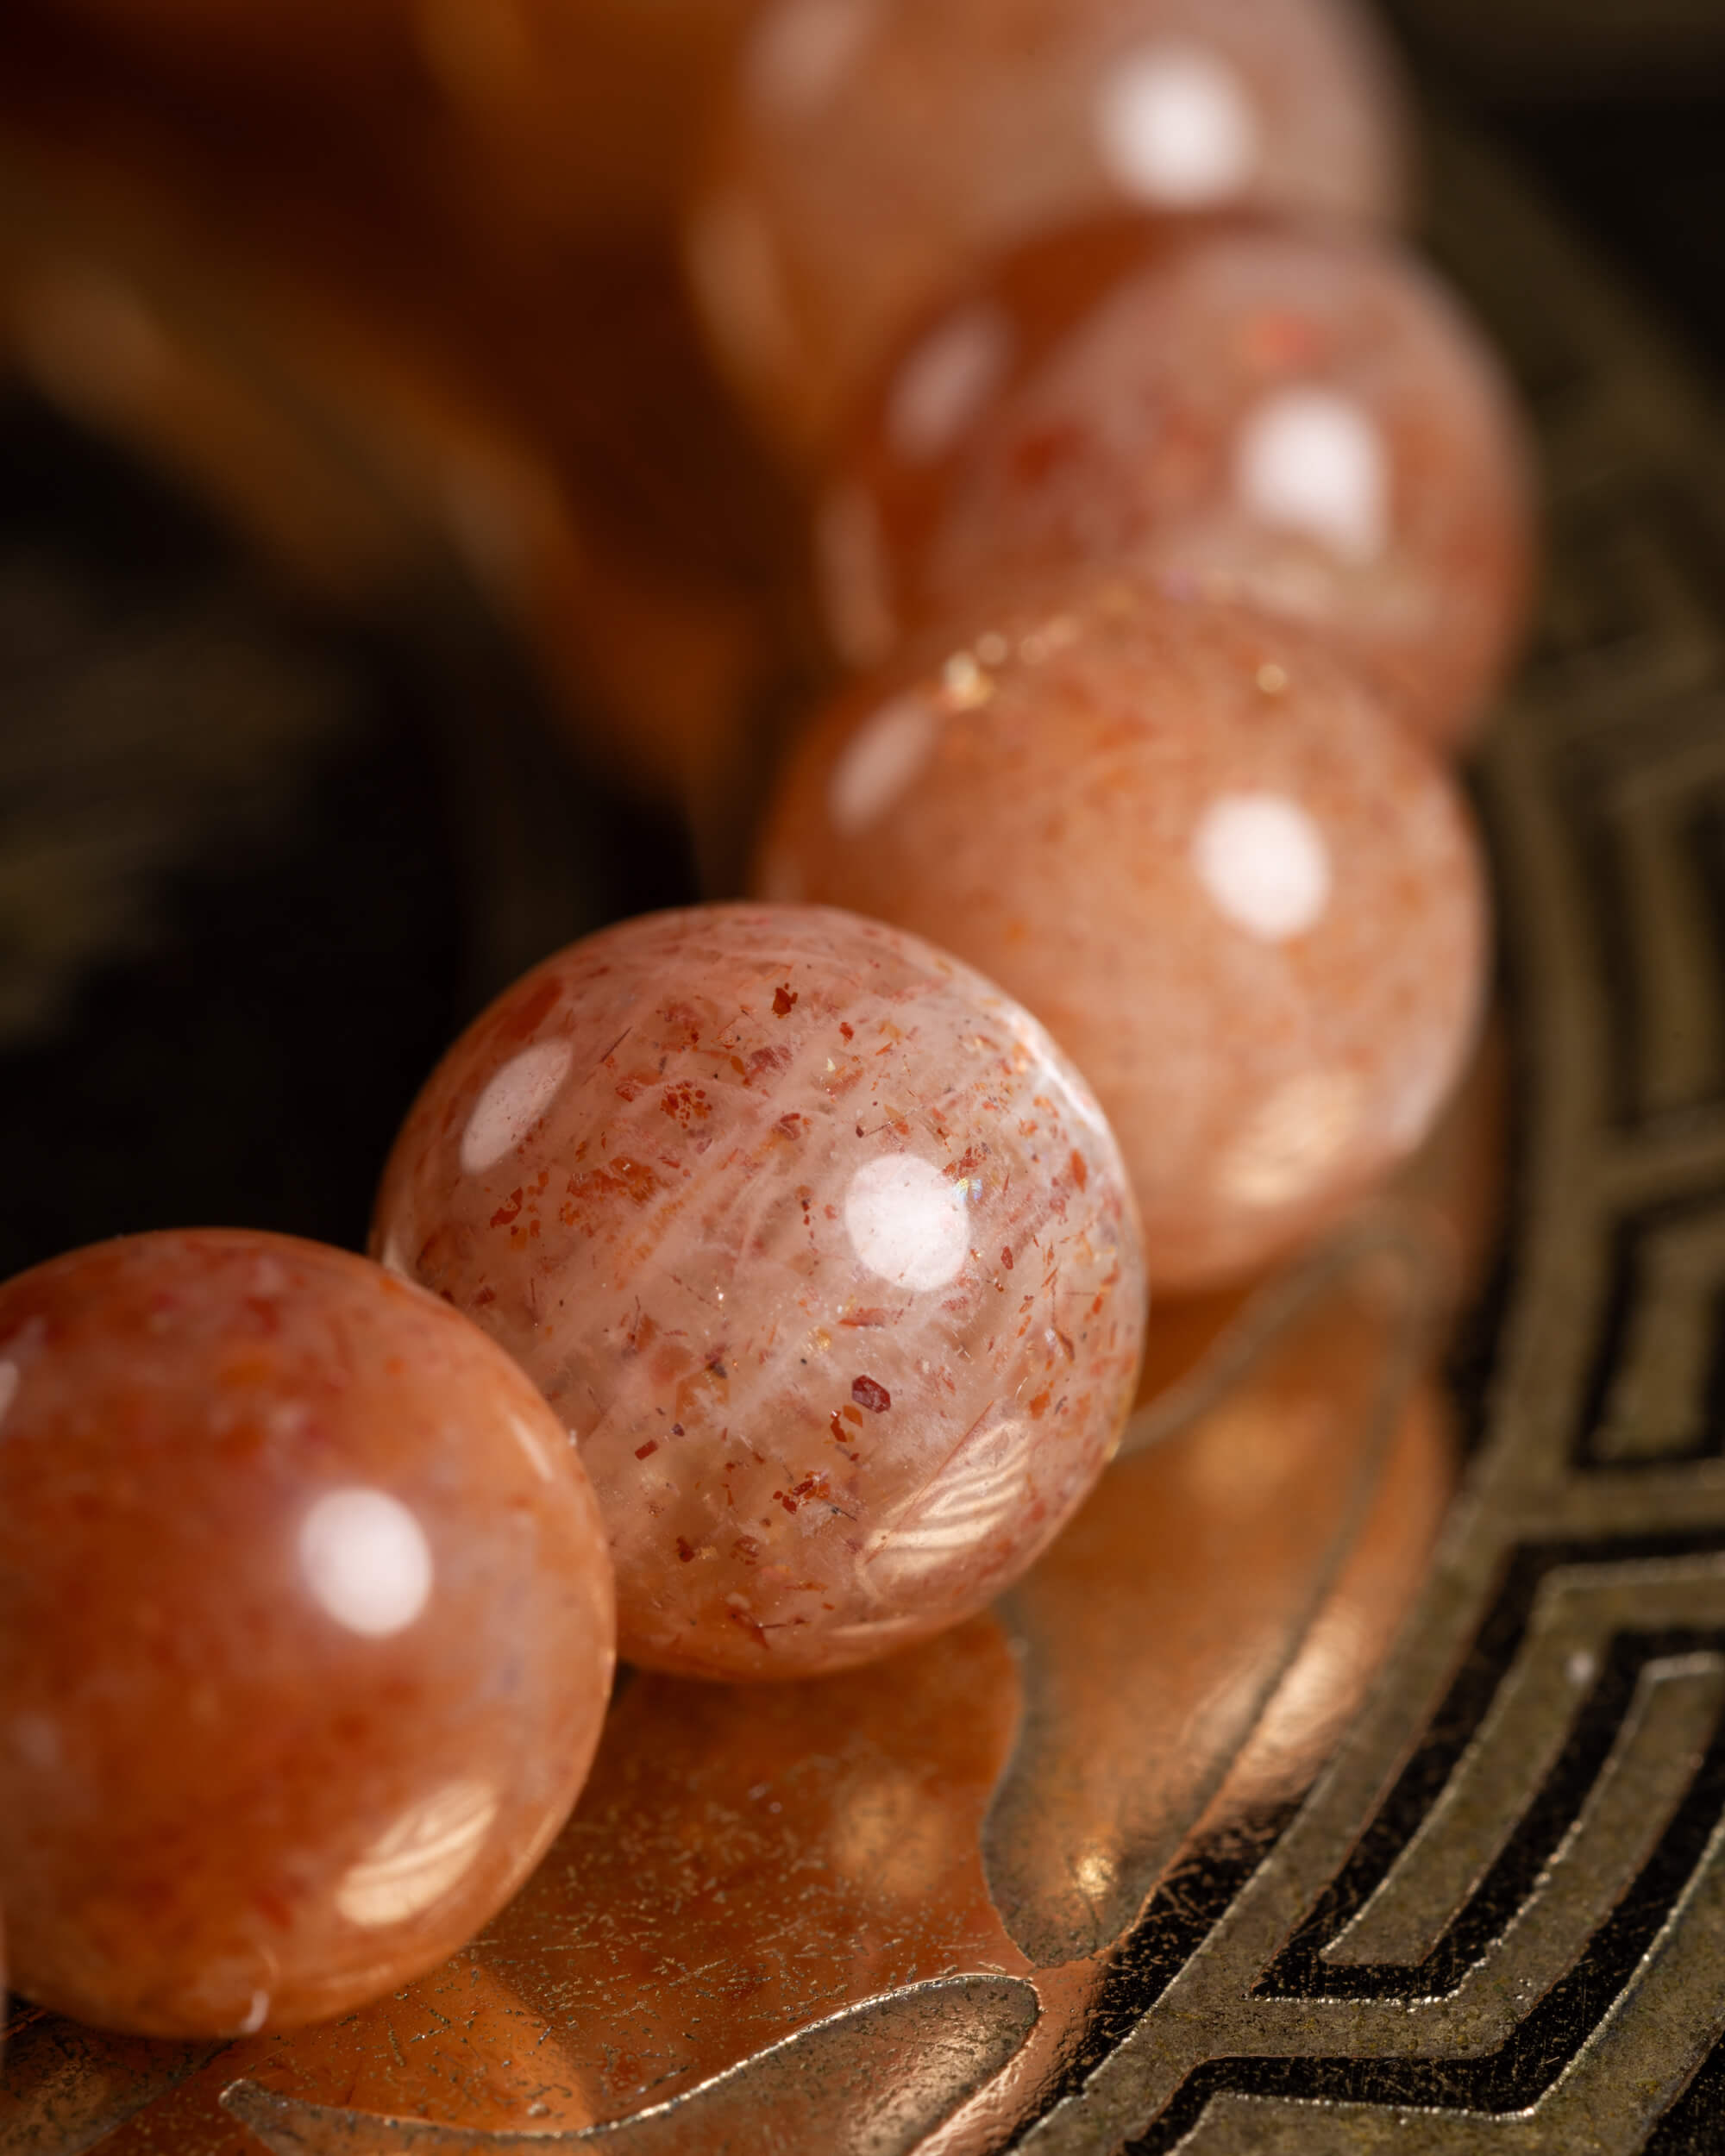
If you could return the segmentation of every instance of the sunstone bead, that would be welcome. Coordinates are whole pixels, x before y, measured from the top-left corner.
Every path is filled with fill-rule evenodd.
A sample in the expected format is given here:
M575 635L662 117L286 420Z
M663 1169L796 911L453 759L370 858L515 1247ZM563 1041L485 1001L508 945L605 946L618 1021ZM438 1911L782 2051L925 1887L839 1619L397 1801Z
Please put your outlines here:
M793 757L771 811L757 862L756 887L770 899L844 904L942 939L1034 1011L1089 1079L1120 1140L1141 1206L1151 1279L1157 1288L1196 1288L1247 1274L1326 1225L1421 1144L1462 1068L1478 1019L1485 956L1485 899L1479 862L1462 801L1439 762L1393 718L1377 694L1308 632L1121 576L1060 586L1038 600L973 614L838 697Z
M1348 0L778 0L762 10L735 74L687 227L692 282L720 359L769 435L803 461L830 440L852 400L920 314L961 286L978 261L1030 236L1121 205L1185 213L1246 204L1377 224L1398 214L1403 193L1401 108L1393 73L1369 18Z
M1104 1467L1133 1394L1145 1300L1137 1225L1118 1149L1088 1090L1034 1020L966 967L899 930L820 909L719 906L630 921L574 945L530 973L468 1031L433 1075L397 1141L377 1206L373 1246L385 1263L468 1311L524 1366L574 1438L599 1495L618 1570L621 1651L634 1661L699 1676L775 1678L842 1668L940 1630L981 1608L1051 1540Z
M1530 463L1511 396L1489 348L1440 281L1406 253L1371 238L1230 220L1113 221L1026 248L925 326L890 369L825 495L819 522L825 613L837 642L853 663L878 661L904 627L943 617L980 594L1070 564L1132 562L1189 578L1195 589L1310 624L1379 681L1426 738L1452 747L1471 735L1499 681L1525 615L1533 555Z
M80 1250L0 1286L0 1888L13 1983L51 2007L101 2025L159 2035L213 2036L292 2026L346 2011L435 1966L490 1918L541 1856L574 1801L597 1742L613 1668L612 1583L594 1497L554 1417L505 1355L457 1314L359 1257L278 1236L212 1231L150 1234Z

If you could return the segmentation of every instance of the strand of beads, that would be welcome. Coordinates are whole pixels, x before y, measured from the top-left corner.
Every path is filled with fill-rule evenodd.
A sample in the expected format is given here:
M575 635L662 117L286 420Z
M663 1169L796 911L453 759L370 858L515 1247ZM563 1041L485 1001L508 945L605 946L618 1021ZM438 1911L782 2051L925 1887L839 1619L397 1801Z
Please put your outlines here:
M1290 38L1314 53L1345 25L1322 5L1205 15L1205 62L1250 116L1204 186L1121 188L1107 155L1124 91L1196 28L1166 0L1063 11L781 2L764 16L722 129L733 223L746 197L757 251L802 298L803 344L843 352L804 439L829 443L816 523L823 606L838 649L869 671L843 692L793 755L765 821L755 887L771 899L847 906L935 938L1026 1002L1090 1079L1122 1142L1143 1214L1151 1282L1182 1290L1239 1278L1309 1241L1419 1149L1463 1069L1480 1019L1488 939L1484 885L1465 807L1436 753L1470 739L1515 646L1532 576L1528 462L1510 398L1481 339L1432 276L1369 228L1392 206L1387 187L1343 188L1286 147L1311 123L1356 141L1391 121L1362 72L1278 99L1264 88ZM948 97L967 164L906 126L865 124L901 71L922 97ZM800 126L839 145L807 189L794 182L785 97L794 76ZM719 348L742 362L723 282L697 274ZM1195 92L1184 110L1192 145L1227 131ZM837 180L855 141L877 182L866 198ZM750 379L783 435L798 431L760 363ZM1128 192L1163 214L1068 219ZM1067 185L1079 143L1112 187ZM709 196L693 222L697 273L715 212ZM1339 216L1328 226L1274 221L1264 208ZM1141 127L1180 131L1146 95ZM1027 86L1032 64L1057 87L1038 102Z
M430 1967L500 1905L568 1809L591 1755L612 1664L611 1545L625 1651L658 1667L719 1676L808 1675L914 1641L982 1607L1050 1545L1106 1465L1132 1394L1149 1276L1176 1288L1234 1279L1310 1238L1418 1146L1461 1066L1481 1002L1486 909L1466 814L1429 744L1465 739L1512 641L1528 557L1524 478L1502 390L1448 304L1382 244L1262 222L1289 207L1370 225L1394 210L1401 165L1375 47L1334 0L784 0L764 16L691 238L718 337L782 442L828 461L822 526L828 612L850 655L874 666L819 721L786 774L760 855L765 902L628 923L536 968L456 1044L406 1124L379 1199L376 1266L261 1235L171 1234L82 1251L0 1288L0 1881L19 1977L36 1996L116 2027L223 2034L329 2015ZM1210 221L1066 228L1125 202Z

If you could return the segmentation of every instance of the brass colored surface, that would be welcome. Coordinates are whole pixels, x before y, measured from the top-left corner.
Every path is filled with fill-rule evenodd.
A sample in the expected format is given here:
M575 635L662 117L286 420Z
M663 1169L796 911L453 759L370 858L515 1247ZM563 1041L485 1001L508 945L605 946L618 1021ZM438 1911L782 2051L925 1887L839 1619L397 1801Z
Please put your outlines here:
M1510 354L1543 429L1553 567L1540 638L1481 774L1505 924L1519 1128L1508 1253L1461 1391L1465 1472L1453 1496L1448 1423L1416 1371L1446 1276L1414 1214L1383 1219L1265 1300L1141 1413L1140 1438L1066 1539L999 1611L910 1656L831 1683L738 1694L642 1677L620 1693L587 1796L541 1872L485 1936L423 1984L327 2029L234 2045L212 2060L77 2034L27 2012L0 2073L4 2155L392 2156L593 2147L625 2156L749 2147L768 2156L1291 2153L1680 2152L1717 2147L1725 2104L1725 1436L1714 1317L1725 1282L1725 461L1715 415L1673 358L1497 166L1447 140L1433 147L1440 246Z

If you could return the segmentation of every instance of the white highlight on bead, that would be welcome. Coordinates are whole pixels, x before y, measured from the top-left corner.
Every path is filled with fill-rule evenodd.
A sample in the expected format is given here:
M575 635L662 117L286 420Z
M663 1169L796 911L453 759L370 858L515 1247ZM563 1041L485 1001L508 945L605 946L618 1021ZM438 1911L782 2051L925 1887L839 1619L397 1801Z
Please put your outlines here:
M875 11L872 0L787 0L762 18L748 50L745 64L748 94L765 115L794 119L809 116L836 91L873 25Z
M1237 496L1252 514L1268 524L1304 532L1352 561L1370 561L1383 552L1389 535L1390 476L1386 448L1375 421L1355 401L1327 389L1305 386L1281 390L1260 402L1243 422L1234 450Z
M830 490L817 509L814 527L815 560L819 592L825 624L842 657L853 667L870 667L886 655L898 638L898 625L890 594L889 580L878 511L869 491L851 484Z
M461 1163L464 1173L476 1174L490 1168L515 1149L545 1113L567 1079L572 1061L572 1045L565 1040L542 1041L518 1054L492 1076L470 1113L461 1143Z
M433 1578L433 1559L423 1532L412 1513L394 1496L376 1489L347 1488L329 1493L316 1501L302 1520L298 1543L302 1571L318 1604L337 1623L362 1637L380 1639L399 1633L417 1620L429 1601Z
M997 306L979 304L960 310L930 333L903 363L893 383L886 415L886 431L892 448L903 461L915 464L929 462L949 450L1005 378L1012 360L1014 339L1011 322Z
M1247 1126L1224 1161L1220 1179L1223 1194L1235 1201L1261 1208L1286 1205L1301 1199L1320 1182L1352 1138L1358 1120L1361 1088L1351 1073L1322 1070L1306 1073L1287 1082L1265 1103Z
M844 1204L844 1225L856 1257L870 1272L896 1285L929 1292L948 1285L962 1269L969 1250L967 1192L948 1179L932 1162L913 1154L882 1155L862 1166L851 1178Z
M518 1443L540 1479L549 1482L555 1479L554 1465L538 1434L522 1416L511 1413L507 1419Z
M260 2031L268 2017L271 2002L270 1995L267 1990L254 1990L252 1994L247 2015L237 2026L236 2034L242 2036L252 2035Z
M1258 939L1276 944L1309 932L1327 912L1333 879L1328 848L1314 818L1297 802L1277 793L1261 792L1222 795L1211 805L1201 819L1191 845L1192 865L1213 901L1227 918Z
M1427 1135L1448 1094L1453 1073L1448 1056L1427 1053L1412 1062L1411 1071L1397 1093L1384 1120L1384 1134L1396 1152L1412 1151Z
M398 1819L343 1877L335 1894L336 1908L348 1922L375 1930L406 1921L432 1907L461 1881L480 1854L500 1807L498 1793L485 1781L463 1780L451 1783Z
M797 335L772 234L750 204L740 197L724 196L696 206L688 225L686 241L689 274L708 323L734 364L749 372L790 367L797 352Z
M1261 149L1258 118L1250 93L1233 68L1216 53L1196 44L1163 42L1139 48L1113 64L1100 85L1095 108L1096 139L1103 162L1120 189L1137 200L1163 207L1194 208L1223 201L1244 190L1257 172Z
M828 810L836 830L847 837L860 835L887 812L919 776L932 750L939 722L922 699L913 694L894 699L875 713L844 750L831 774L828 789Z
M21 1373L17 1365L9 1360L0 1360L0 1423L3 1423L15 1400L21 1382Z

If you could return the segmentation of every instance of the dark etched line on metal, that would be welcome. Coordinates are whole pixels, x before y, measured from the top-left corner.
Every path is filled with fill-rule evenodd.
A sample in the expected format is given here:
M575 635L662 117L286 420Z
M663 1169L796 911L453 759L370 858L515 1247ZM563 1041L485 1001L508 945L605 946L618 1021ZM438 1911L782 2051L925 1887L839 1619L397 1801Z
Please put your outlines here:
M1164 2156L1191 2133L1211 2099L1228 2092L1301 2103L1382 2106L1392 2118L1397 2110L1490 2114L1495 2131L1539 2104L1575 2064L1595 2057L1609 2023L1621 2034L1627 1993L1639 2001L1629 2028L1660 2033L1648 2052L1648 2103L1637 2114L1640 2135L1687 2081L1725 2023L1725 1991L1710 1965L1698 1972L1687 1944L1678 1962L1687 1992L1672 1977L1672 2031L1663 2033L1665 1981L1648 1996L1642 1964L1662 1939L1691 1938L1695 1927L1725 1924L1725 1876L1719 1873L1725 1805L1725 1743L1716 1735L1656 1852L1597 1934L1590 1953L1520 2023L1509 2042L1487 2057L1424 2062L1359 2056L1217 2059L1196 2069L1146 2134L1129 2144L1129 2156ZM1634 2102L1637 2068L1634 2056L1614 2037L1626 2095ZM1594 2146L1584 2136L1551 2144L1564 2154ZM1335 2137L1287 2146L1351 2147L1340 2129ZM1658 2103L1663 2055L1668 2049L1671 2086ZM1697 2044L1691 2026L1698 2010L1709 2026ZM1716 1954L1716 1928L1703 1944L1708 1956ZM1572 2136L1581 2111L1565 2115Z
M1321 1950L1320 1959L1332 1965L1417 1968L1430 1959L1498 1861L1565 1752L1571 1728L1598 1680L1609 1639L1587 1621L1585 1588L1570 1588L1561 1574L1552 1576L1531 1633L1474 1741L1412 1840L1358 1914ZM1637 1702L1631 1702L1624 1724L1628 1730ZM1600 1771L1609 1774L1615 1752Z
M1725 1189L1711 1186L1673 1200L1639 1207L1613 1228L1609 1288L1598 1319L1598 1344L1580 1407L1573 1455L1576 1467L1633 1470L1695 1463L1725 1457Z
M1258 2031L1260 2052L1332 2053L1337 2046L1383 2058L1463 2058L1490 2055L1509 2040L1519 2021L1571 1970L1626 1890L1648 1864L1691 1783L1725 1706L1725 1651L1654 1658L1643 1665L1616 1742L1571 1827L1507 1920L1502 1921L1455 1988L1441 1996L1327 2002L1327 2013L1279 2015Z
M1646 2146L1649 2124L1682 2093L1701 2057L1725 2027L1725 1993L1716 1979L1716 1940L1725 1919L1725 1822L1716 1822L1675 1906L1597 2025L1546 2090L1530 2104L1452 2114L1399 2103L1393 2109L1345 2098L1314 2115L1310 2099L1269 2101L1245 2091L1220 2091L1180 2146L1191 2156L1264 2156L1281 2147L1345 2147L1354 2156L1634 2156Z

